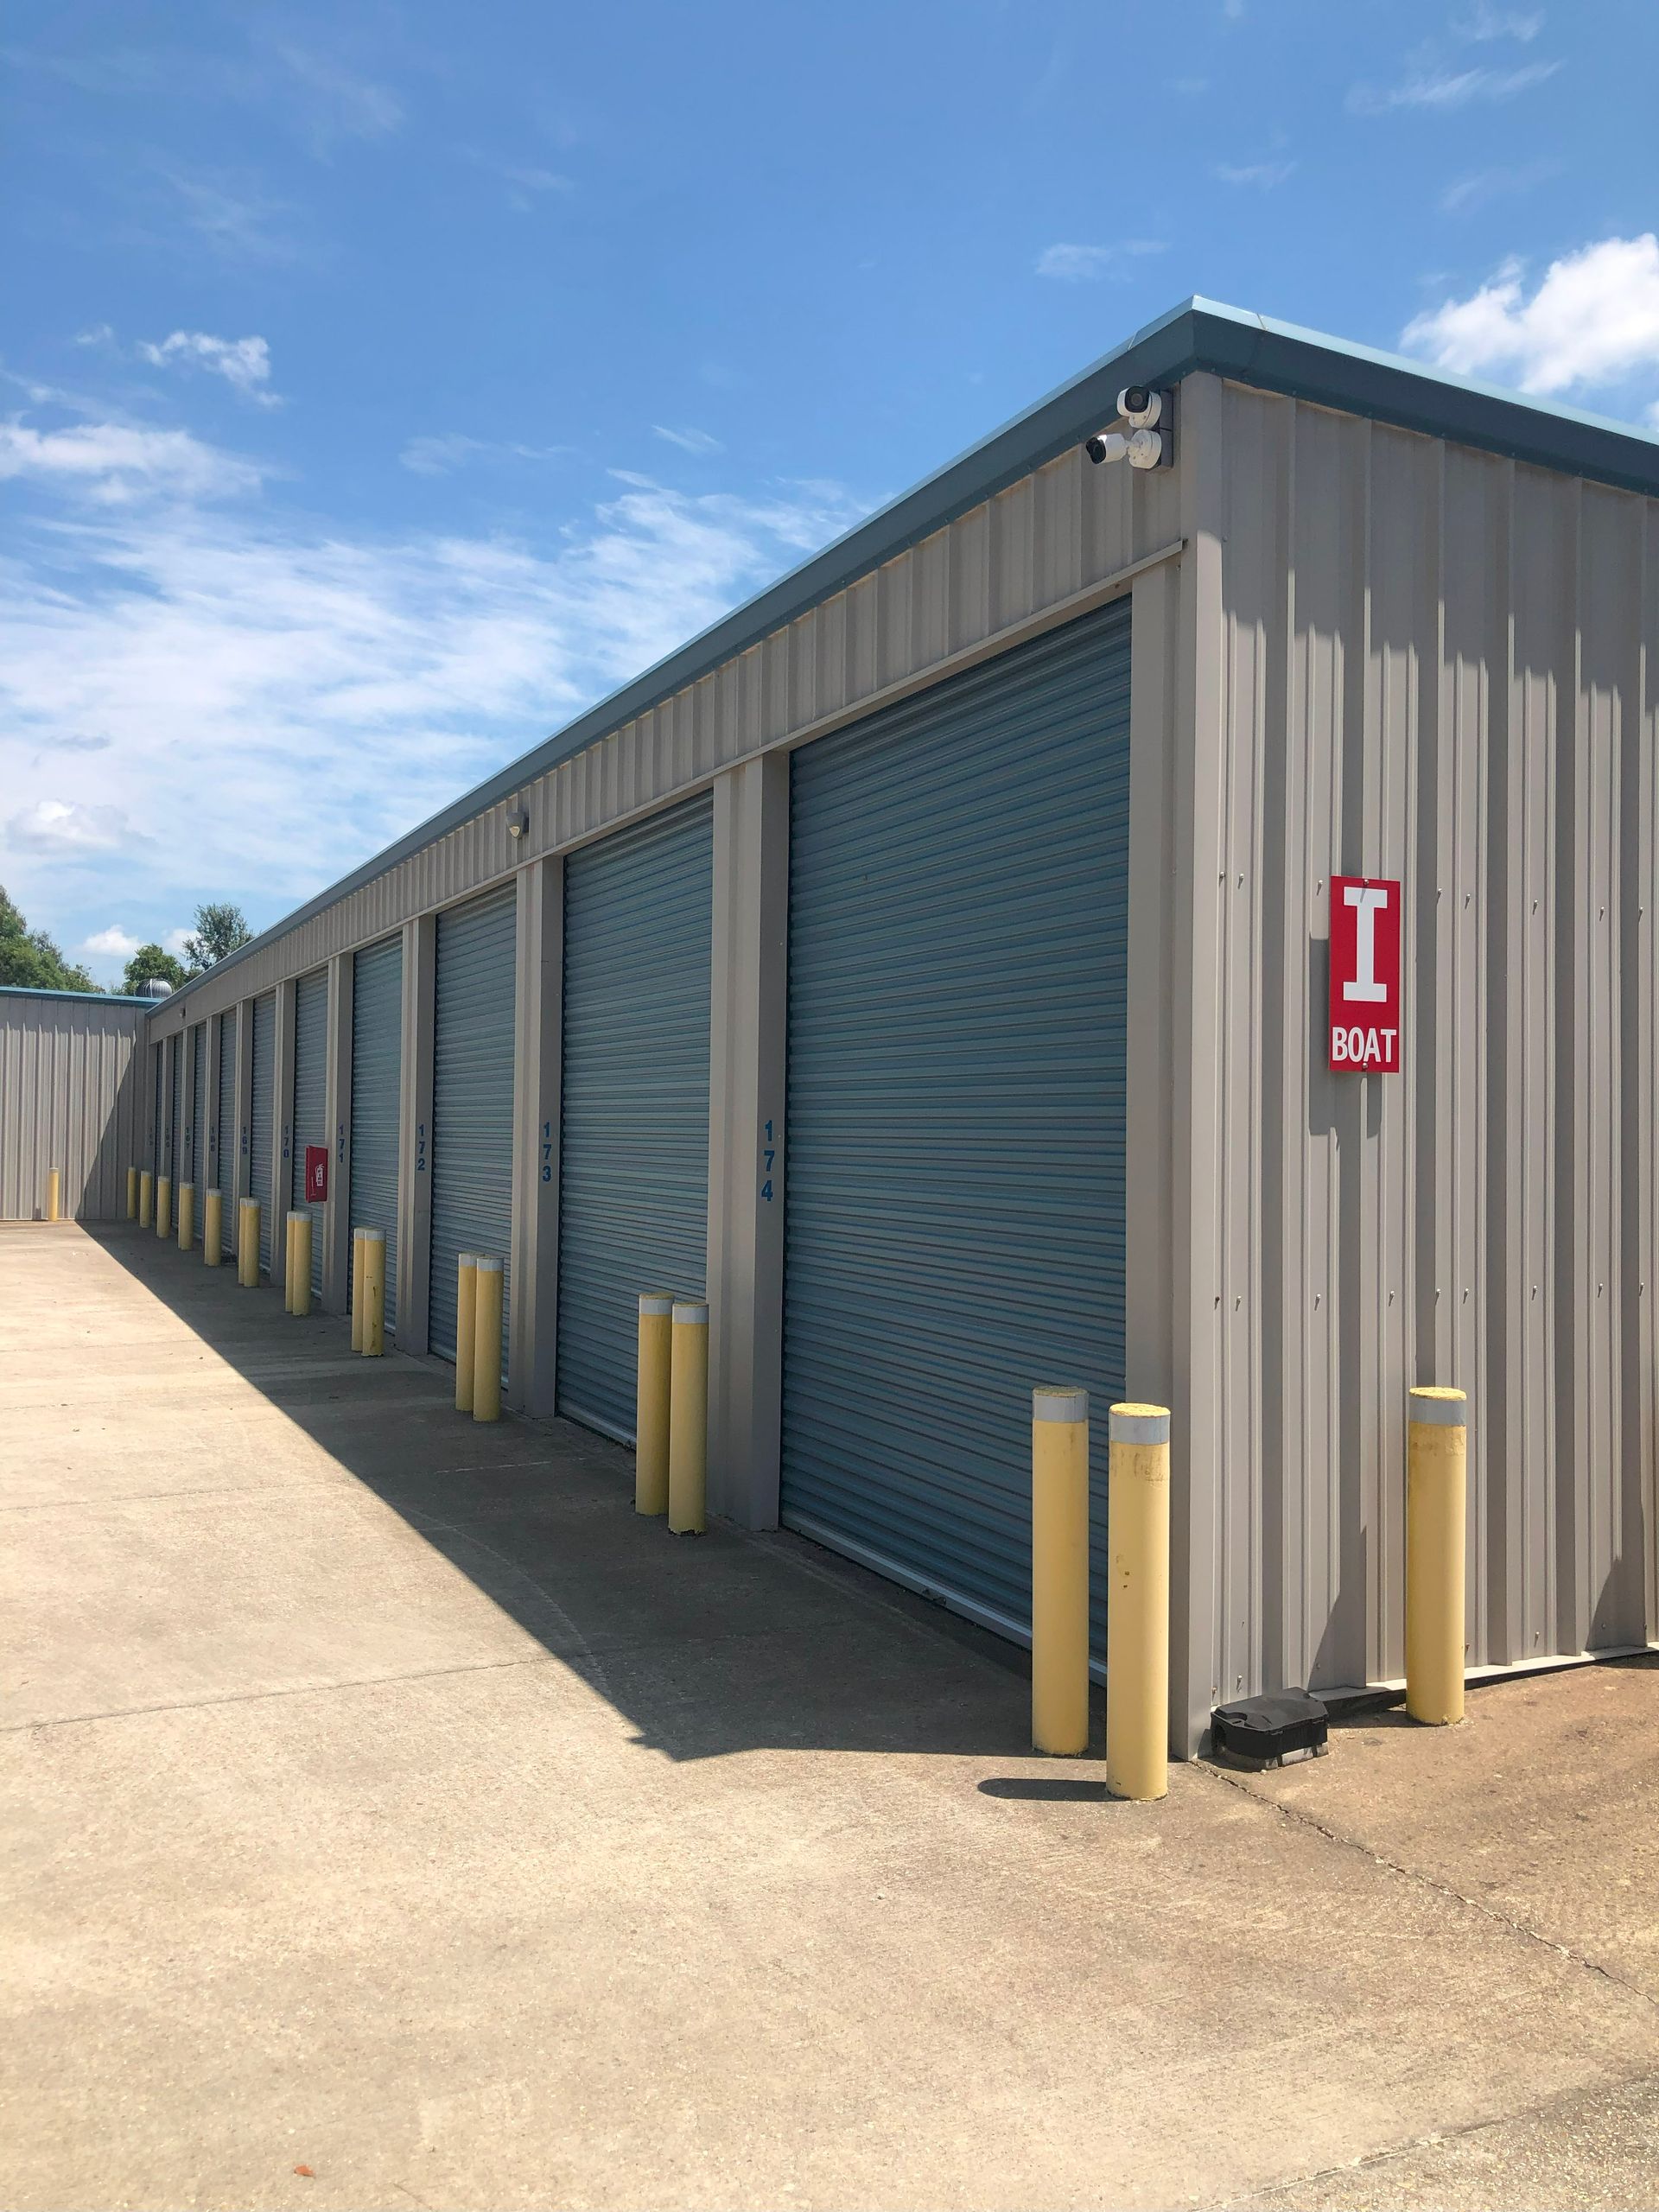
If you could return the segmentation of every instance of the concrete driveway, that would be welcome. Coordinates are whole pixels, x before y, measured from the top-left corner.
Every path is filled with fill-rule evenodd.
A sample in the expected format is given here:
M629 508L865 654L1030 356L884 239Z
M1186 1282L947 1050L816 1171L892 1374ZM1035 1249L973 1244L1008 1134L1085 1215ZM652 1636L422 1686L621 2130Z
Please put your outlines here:
M1106 1802L1098 1764L1033 1759L1020 1656L788 1536L675 1539L632 1516L627 1455L567 1426L479 1427L450 1410L448 1370L405 1359L353 1360L340 1321L306 1319L146 1234L0 1229L0 1459L5 1636L0 2201L13 2207L1636 2205L1659 2200L1659 1675L1641 1661L1481 1690L1464 1729L1434 1734L1378 1717L1339 1730L1329 1760L1254 1783L1185 1767L1156 1808Z

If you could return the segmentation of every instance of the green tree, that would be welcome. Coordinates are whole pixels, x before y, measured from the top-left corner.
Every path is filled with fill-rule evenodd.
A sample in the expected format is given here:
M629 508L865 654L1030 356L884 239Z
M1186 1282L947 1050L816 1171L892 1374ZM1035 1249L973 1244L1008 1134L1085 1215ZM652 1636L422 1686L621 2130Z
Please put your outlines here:
M185 939L184 950L190 975L199 974L219 963L251 940L251 933L240 907L230 903L207 903L199 906L194 915L195 933Z
M22 914L4 891L0 887L0 984L96 993L102 988L84 968L67 961L54 941L44 931L29 931Z
M140 995L146 982L158 978L168 982L170 988L176 988L188 980L187 969L178 960L156 943L141 946L127 963L122 988L129 995Z

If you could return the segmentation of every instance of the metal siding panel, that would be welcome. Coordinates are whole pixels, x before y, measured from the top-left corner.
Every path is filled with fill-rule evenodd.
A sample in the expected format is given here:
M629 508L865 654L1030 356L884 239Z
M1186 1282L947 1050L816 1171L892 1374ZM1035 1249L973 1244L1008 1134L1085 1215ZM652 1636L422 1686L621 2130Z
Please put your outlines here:
M153 1172L157 1177L165 1172L166 1150L164 1083L165 1046L158 1043L152 1048L153 1067L153 1114L150 1149Z
M276 1027L276 994L269 993L254 1001L251 1056L249 1187L248 1195L260 1201L259 1230L260 1267L269 1274L272 1248L272 1199L271 1181Z
M168 1172L174 1184L173 1214L176 1219L177 1205L176 1192L178 1183L185 1179L181 1164L184 1147L184 1133L182 1129L182 1059L184 1039L181 1033L175 1039L171 1054L170 1095L168 1124Z
M139 1008L107 1001L16 989L0 993L0 1220L34 1220L43 1211L47 1175L54 1166L61 1172L61 1206L66 1218L112 1220L125 1218L126 1169L145 1159L143 1099L150 1074L138 1047L143 1015Z
M566 864L561 1141L557 1387L559 1411L625 1438L634 1433L637 1294L650 1290L701 1296L706 1272L713 840L713 805L706 798L573 855Z
M400 936L356 954L353 968L351 1121L350 1227L379 1228L386 1235L385 1319L388 1332L395 1331L399 1145L401 1110L403 948Z
M308 1145L321 1146L331 1154L327 1109L327 970L320 969L297 979L295 1001L294 1100L289 1202L292 1210L309 1213L312 1222L311 1272L313 1297L321 1296L323 1214L321 1207L308 1206L305 1193L305 1154Z
M1029 1621L1030 1390L1042 1382L1083 1382L1094 1396L1093 1621L1096 1643L1104 1639L1106 1408L1123 1386L1124 1069L1128 918L1129 605L1128 599L793 757L782 1513L785 1522L829 1534L1018 1631Z
M516 887L437 917L431 1201L430 1350L453 1361L454 1356L458 1256L464 1249L500 1255L504 1269L502 1351L504 1376L507 1360L515 1039Z

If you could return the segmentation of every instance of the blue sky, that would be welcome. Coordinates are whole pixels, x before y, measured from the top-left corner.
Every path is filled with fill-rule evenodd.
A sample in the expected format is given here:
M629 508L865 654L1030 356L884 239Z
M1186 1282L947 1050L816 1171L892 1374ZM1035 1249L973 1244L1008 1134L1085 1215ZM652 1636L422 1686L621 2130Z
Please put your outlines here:
M1659 423L1658 9L1207 0L1183 5L759 5L175 7L16 3L7 16L0 345L0 878L29 915L109 980L131 944L181 931L200 898L235 898L262 927L1180 298L1194 291L1604 411Z

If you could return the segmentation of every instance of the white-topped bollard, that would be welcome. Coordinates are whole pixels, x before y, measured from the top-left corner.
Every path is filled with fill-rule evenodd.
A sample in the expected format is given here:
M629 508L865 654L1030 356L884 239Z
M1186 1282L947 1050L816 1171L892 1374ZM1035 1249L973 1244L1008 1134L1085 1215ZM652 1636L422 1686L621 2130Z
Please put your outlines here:
M1089 1402L1087 1391L1078 1387L1050 1387L1033 1389L1032 1413L1032 1730L1033 1748L1041 1752L1074 1757L1087 1749L1089 1732Z
M1456 1724L1465 1717L1467 1395L1460 1389L1425 1385L1410 1389L1408 1403L1406 1537L1406 1709L1414 1720L1436 1726Z
M1136 1403L1114 1404L1109 1412L1109 1575L1107 1601L1107 1787L1117 1796L1139 1800L1161 1799L1167 1792L1169 1616L1170 1414L1166 1408Z
M672 1306L671 1324L668 1502L668 1527L672 1533L703 1533L706 1516L709 1308L702 1300L675 1300Z
M499 1419L501 1406L501 1363L504 1297L504 1264L499 1255L475 1255L474 1344L472 1413L475 1422L493 1422Z
M652 1516L666 1513L669 1501L671 1395L673 1299L666 1294L639 1294L636 1401L636 1512Z

